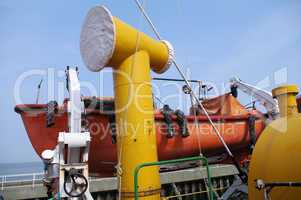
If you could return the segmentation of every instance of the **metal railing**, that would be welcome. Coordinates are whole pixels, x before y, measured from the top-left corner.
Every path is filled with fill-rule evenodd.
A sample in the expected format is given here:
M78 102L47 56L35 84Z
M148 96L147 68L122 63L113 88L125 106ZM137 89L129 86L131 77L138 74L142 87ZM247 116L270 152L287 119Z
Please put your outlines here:
M159 166L169 164L173 164L183 162L194 161L201 160L205 166L206 168L208 181L208 185L209 191L208 189L209 195L209 200L213 200L213 193L212 184L211 175L208 163L208 161L205 157L197 156L195 157L191 157L179 159L172 160L168 160L155 162L149 162L140 164L135 168L134 175L134 199L137 200L138 200L139 195L138 192L138 175L141 168L152 166Z
M12 185L23 184L21 183L31 184L34 189L36 183L41 181L43 179L44 173L42 172L38 172L36 173L32 173L16 174L0 175L1 184L1 188L2 192L4 190L6 186Z

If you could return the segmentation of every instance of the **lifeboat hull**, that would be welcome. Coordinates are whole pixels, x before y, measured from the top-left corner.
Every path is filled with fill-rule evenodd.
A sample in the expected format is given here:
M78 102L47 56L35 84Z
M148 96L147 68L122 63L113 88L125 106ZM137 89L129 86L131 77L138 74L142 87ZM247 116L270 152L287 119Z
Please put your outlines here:
M186 117L190 135L183 138L179 132L179 128L174 117L175 136L171 138L167 138L167 127L163 116L160 112L156 112L155 116L157 140L158 154L159 160L165 160L198 155L202 153L206 156L215 156L226 152L225 151L222 144L213 130L205 115L197 115L199 116L190 115ZM86 125L90 132L92 137L89 156L89 170L92 175L103 176L109 176L113 175L117 161L117 151L116 144L112 144L112 131L110 127L109 118L108 114L103 113L98 110L92 109L88 109L85 116ZM15 109L17 113L21 114L22 119L29 138L34 149L39 156L46 149L52 149L56 146L59 132L67 131L68 126L66 104L60 107L55 115L55 121L54 125L50 127L46 127L46 109L47 105L43 104L28 104L26 105L17 105ZM247 112L247 113L233 116L221 115L212 115L211 118L221 133L225 141L233 152L240 155L248 152L248 147L250 143L250 137L248 120L251 115L255 115L257 118L255 122L255 135L257 139L264 127L264 122L259 113L255 112L253 113ZM196 125L195 120L200 124Z

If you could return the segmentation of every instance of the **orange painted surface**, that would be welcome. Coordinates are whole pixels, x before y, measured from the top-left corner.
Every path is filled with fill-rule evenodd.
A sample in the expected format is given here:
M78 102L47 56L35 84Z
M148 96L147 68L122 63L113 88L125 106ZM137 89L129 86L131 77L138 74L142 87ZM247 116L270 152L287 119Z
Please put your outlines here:
M159 160L173 159L183 157L199 155L200 147L204 156L212 156L219 155L226 152L218 139L207 119L203 114L196 117L199 122L199 130L194 123L195 119L193 115L187 116L188 125L190 136L183 138L179 133L179 129L175 121L174 123L176 136L168 139L166 136L166 126L163 120L163 115L159 112L155 112L158 154ZM111 130L109 127L108 116L98 110L92 109L87 109L86 116L86 122L92 137L90 149L89 160L90 173L96 174L100 176L109 176L114 172L117 158L116 144L112 144ZM25 105L17 105L15 109L21 116L31 143L38 155L41 155L42 151L46 149L53 149L57 143L58 133L62 131L67 131L67 119L66 104L59 107L59 111L55 116L55 125L49 128L46 127L46 105L42 104L29 104ZM264 128L264 123L261 117L261 114L255 111L251 112L247 111L242 114L238 113L230 115L226 114L211 115L212 119L217 126L231 150L236 154L246 154L249 142L248 123L247 125L248 118L251 114L258 116L255 125L257 138Z

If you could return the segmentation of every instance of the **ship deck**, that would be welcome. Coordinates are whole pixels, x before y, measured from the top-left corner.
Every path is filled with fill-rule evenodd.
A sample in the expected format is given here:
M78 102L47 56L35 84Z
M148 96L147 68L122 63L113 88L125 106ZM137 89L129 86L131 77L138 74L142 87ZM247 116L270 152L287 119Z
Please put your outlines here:
M30 199L46 199L46 190L43 184L41 179L22 181L17 181L3 182L7 178L2 175L2 180L0 194L2 194L5 200ZM162 187L165 185L176 184L191 183L202 180L206 179L207 175L206 168L204 167L196 167L198 168L193 168L176 171L166 172L160 174ZM95 178L91 177L89 181L90 183L90 190L92 194L96 199L100 199L111 200L116 199L118 193L117 190L117 177L101 178ZM222 165L211 165L210 168L213 180L213 185L216 190L221 190L225 191L230 185L233 180L233 177L238 174L237 169L232 165ZM195 195L197 191L199 194L203 193L207 194L203 187L198 189L195 189ZM180 193L186 193L184 191Z

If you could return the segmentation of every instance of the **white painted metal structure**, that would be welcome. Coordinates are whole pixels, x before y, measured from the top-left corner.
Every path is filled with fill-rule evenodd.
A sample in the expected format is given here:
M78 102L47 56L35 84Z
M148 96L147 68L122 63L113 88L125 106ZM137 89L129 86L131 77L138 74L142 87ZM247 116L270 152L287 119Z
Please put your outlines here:
M277 100L273 98L272 94L269 92L252 85L246 83L240 80L239 78L235 77L231 79L230 80L231 87L232 86L236 87L241 90L247 94L260 101L260 102L265 108L270 118L273 119L277 118L279 111Z
M57 183L56 187L58 191L56 195L57 199L63 198L74 199L78 199L78 197L72 197L66 193L66 188L79 194L83 191L81 198L88 199L88 200L93 199L89 191L89 181L86 181L85 189L80 188L88 178L88 162L89 146L91 138L89 132L83 132L81 124L81 116L84 111L84 105L81 99L80 88L80 83L78 79L78 74L77 70L67 68L66 72L68 89L70 97L68 104L68 124L69 132L59 132L58 144L52 154L49 150L45 150L42 154L42 157L47 165L47 169L45 173L45 181L50 183L50 182L55 180ZM74 172L83 176L83 178L76 178L72 177L72 181L70 175ZM66 157L64 152L68 152ZM69 177L69 182L65 179ZM53 155L53 157L49 157L49 155Z

